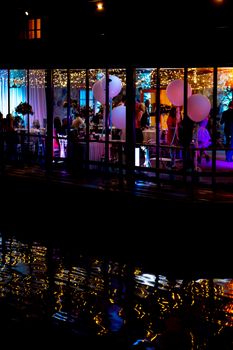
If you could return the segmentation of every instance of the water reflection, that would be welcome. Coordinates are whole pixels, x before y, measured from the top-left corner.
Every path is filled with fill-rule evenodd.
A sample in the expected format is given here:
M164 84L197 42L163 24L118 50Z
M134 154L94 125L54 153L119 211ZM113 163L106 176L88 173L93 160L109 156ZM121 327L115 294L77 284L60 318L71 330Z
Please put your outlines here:
M125 348L145 348L166 349L170 348L177 349L211 349L219 343L223 344L218 348L225 349L224 344L232 346L233 314L233 279L204 279L190 280L172 279L162 275L149 273L140 266L136 266L102 258L78 256L73 259L74 263L67 262L59 249L52 246L47 247L39 242L22 242L14 238L0 238L0 312L4 305L3 315L5 327L27 322L34 320L45 322L47 326L59 331L65 328L69 335L88 337L92 336L106 338L120 339Z

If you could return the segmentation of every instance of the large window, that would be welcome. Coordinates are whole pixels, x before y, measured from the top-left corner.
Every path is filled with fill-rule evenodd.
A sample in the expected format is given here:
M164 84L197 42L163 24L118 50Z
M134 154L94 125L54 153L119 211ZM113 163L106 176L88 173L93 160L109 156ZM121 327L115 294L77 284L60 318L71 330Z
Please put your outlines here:
M144 68L136 68L132 76L127 72L129 86L133 86L135 77L135 90L126 95L126 69L119 68L99 69L0 69L0 110L4 118L8 117L13 122L13 126L18 135L22 136L10 157L19 160L26 158L35 161L45 154L45 143L42 145L41 139L52 137L52 121L53 123L53 154L54 162L66 163L63 158L74 159L73 165L79 164L99 170L111 163L114 169L124 172L128 165L126 161L125 153L134 160L135 173L164 180L173 180L198 181L206 184L222 181L222 176L231 176L233 169L233 137L226 134L227 128L225 117L233 95L233 67L219 67L216 72L213 67ZM37 26L34 21L30 28L36 30ZM128 118L126 135L126 108ZM27 132L31 138L24 138ZM108 86L110 92L105 94ZM52 96L53 110L50 102ZM47 150L51 149L48 142ZM47 116L47 101L49 105ZM183 91L187 85L187 92ZM136 135L134 144L134 131Z

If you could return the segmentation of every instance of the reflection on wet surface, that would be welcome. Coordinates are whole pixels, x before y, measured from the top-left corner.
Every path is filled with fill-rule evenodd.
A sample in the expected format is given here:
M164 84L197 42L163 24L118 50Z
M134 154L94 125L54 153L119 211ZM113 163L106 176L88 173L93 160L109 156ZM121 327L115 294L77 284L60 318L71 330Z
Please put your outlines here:
M114 347L129 349L133 348L156 349L230 349L233 344L233 279L174 279L147 271L141 266L135 266L114 260L95 257L82 256L78 255L67 262L60 249L50 244L46 246L39 242L26 242L20 241L13 237L9 238L0 237L0 304L1 330L8 332L20 330L24 335L30 332L36 337L40 338L44 334L52 334L60 339L64 334L66 338L78 339L94 339L111 340L109 349Z

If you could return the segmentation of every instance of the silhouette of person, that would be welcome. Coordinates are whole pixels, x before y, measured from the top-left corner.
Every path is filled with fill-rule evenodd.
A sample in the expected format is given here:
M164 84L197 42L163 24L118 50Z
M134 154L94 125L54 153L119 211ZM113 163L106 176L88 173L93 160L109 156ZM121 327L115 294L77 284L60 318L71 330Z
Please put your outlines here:
M188 116L184 116L184 117L179 124L179 141L180 143L183 147L183 155L184 167L188 169L193 167L193 157L192 155L193 153L191 148L193 135L194 123Z
M141 128L148 128L150 124L150 118L149 109L150 101L148 100L146 100L144 104L145 108L145 110L141 118L140 124L141 126Z
M232 151L233 145L233 101L230 101L229 106L228 104L228 109L223 112L222 115L220 122L220 124L224 124L225 144L226 148L226 161L228 162L232 162L233 160L232 158L233 154L233 149Z
M145 111L145 105L144 103L140 103L136 102L136 106L135 125L136 139L136 143L142 143L143 141L143 135L141 127L141 120L142 116Z
M61 121L59 117L55 117L54 120L54 128L56 132L57 135L61 133L62 129L62 125Z
M205 149L209 147L211 143L211 137L209 132L207 128L208 120L209 119L208 117L199 123L198 131L197 134L198 148L200 148L198 155L198 163L201 164L201 160L203 156L206 160L206 162L208 162L210 161L210 157Z
M3 115L0 111L0 131L4 130L3 129Z
M53 137L53 155L59 157L60 155L60 147L59 136L58 136L61 131L61 122L59 117L55 117L54 120Z
M167 128L168 126L167 135L167 141L168 145L172 146L176 146L178 145L177 128L176 111L176 107L173 106L171 109L167 119ZM176 150L171 147L170 152L171 162L171 166L173 167L175 166L175 162Z

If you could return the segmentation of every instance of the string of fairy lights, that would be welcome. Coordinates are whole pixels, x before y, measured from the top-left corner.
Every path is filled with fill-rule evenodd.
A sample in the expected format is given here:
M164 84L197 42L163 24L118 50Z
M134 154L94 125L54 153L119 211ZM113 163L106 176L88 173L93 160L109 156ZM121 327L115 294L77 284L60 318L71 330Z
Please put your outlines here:
M27 86L29 80L29 87L35 87L42 88L46 87L46 77L45 70L41 69L34 69L32 70L10 70L10 87L16 87ZM213 89L213 68L188 68L188 81L192 88L193 92L201 92L205 89ZM149 68L147 69L136 69L136 87L141 87L144 89L156 89L157 79L157 70L153 68ZM184 69L177 68L160 68L160 82L161 88L166 88L169 83L173 80L184 78ZM233 90L233 68L218 68L218 89L224 91ZM70 74L70 84L71 88L86 88L86 69L69 70ZM53 86L56 88L63 88L67 87L68 75L68 69L53 69ZM101 69L88 69L90 87L92 87L94 83L105 75L105 70ZM126 69L109 69L109 74L114 75L121 79L123 88L126 86ZM0 81L3 84L8 82L8 70L0 70Z

